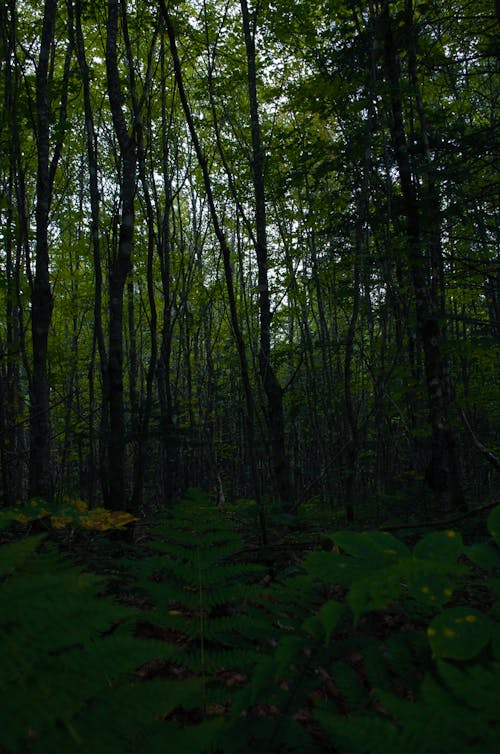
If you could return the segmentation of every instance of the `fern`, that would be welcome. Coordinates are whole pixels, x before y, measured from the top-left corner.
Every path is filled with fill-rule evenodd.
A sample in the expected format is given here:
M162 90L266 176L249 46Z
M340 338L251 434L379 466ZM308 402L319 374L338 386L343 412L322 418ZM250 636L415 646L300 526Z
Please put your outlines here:
M259 662L248 689L241 692L237 712L250 707L256 699L274 706L280 716L300 718L313 703L315 719L335 750L347 754L422 754L442 754L451 750L468 754L477 751L492 752L500 750L498 723L500 638L498 625L478 609L467 605L446 607L458 587L464 593L473 589L477 572L469 569L463 555L482 569L481 584L497 590L497 582L492 575L500 564L498 552L492 544L465 547L458 532L430 532L415 545L412 552L388 534L343 532L332 534L333 551L309 553L304 560L305 576L284 584L275 602L283 622L288 616L287 605L296 604L299 584L309 585L313 600L340 584L347 589L345 605L327 600L297 627L291 620L286 623L287 636L281 639L273 655ZM491 514L488 528L498 545L500 528L500 507ZM285 751L293 751L294 741L283 742ZM302 750L313 750L316 744L311 738ZM283 696L277 686L277 679L288 692ZM498 614L498 602L492 607Z
M2 724L0 740L6 752L13 753L25 748L35 752L62 751L71 745L77 746L93 728L83 730L78 719L94 700L130 682L136 668L149 659L158 655L159 647L152 642L142 642L132 638L129 623L135 619L136 612L98 596L104 581L71 565L37 537L1 547L3 582L0 588L0 688L2 695ZM64 749L54 743L62 737L66 742Z
M499 750L497 689L500 681L500 635L494 619L500 611L496 601L500 508L492 512L488 525L495 544L465 545L457 532L434 532L424 537L410 550L392 536L379 533L340 532L332 534L332 551L307 554L300 571L263 586L263 568L245 562L244 545L233 520L219 513L197 492L151 527L151 540L133 551L133 558L114 558L100 566L129 607L110 598L106 579L74 566L45 537L31 537L0 546L0 689L3 698L0 746L1 754L79 752L160 754L165 748L192 753L299 752L442 754L453 749L459 754ZM483 611L465 601L478 582L491 610ZM102 559L107 548L104 539L99 544Z

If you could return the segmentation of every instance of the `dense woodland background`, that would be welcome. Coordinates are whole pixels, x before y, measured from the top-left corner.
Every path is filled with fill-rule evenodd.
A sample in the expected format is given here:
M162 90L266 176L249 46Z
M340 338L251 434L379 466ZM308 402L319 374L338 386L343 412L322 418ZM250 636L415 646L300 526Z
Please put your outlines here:
M361 500L383 514L403 502L410 511L463 509L469 502L492 500L500 446L499 356L500 334L500 6L488 0L344 2L197 0L193 2L5 0L0 9L0 491L6 506L26 497L81 496L92 504L139 512L172 501L190 485L210 490L222 483L226 497L282 501L293 511L304 501L342 509L351 521Z
M43 0L5 0L0 5L0 697L0 754L159 754L167 749L185 754L497 754L500 750L500 548L500 122L500 0L273 0Z

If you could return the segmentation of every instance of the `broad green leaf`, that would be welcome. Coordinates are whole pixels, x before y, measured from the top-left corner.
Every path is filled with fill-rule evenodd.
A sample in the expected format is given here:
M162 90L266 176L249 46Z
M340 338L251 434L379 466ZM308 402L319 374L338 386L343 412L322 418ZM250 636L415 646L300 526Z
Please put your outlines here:
M454 562L462 552L463 548L462 538L460 534L453 530L438 532L432 532L424 536L415 546L413 552L414 556L421 559L429 559L446 562Z
M324 630L322 623L317 615L313 615L306 618L301 625L301 629L309 636L319 638L323 636Z
M323 581L348 586L369 574L372 570L369 564L365 562L359 563L348 556L343 556L333 552L316 551L308 554L304 561L304 567L309 574Z
M493 625L490 619L478 610L467 606L460 606L447 609L434 618L427 630L428 637L433 653L436 657L459 660L470 660L477 656L488 643L492 637L492 631Z
M491 570L500 567L500 556L495 548L487 544L479 543L464 548L464 551L468 558L476 565L485 570Z
M354 616L355 624L361 616L367 612L381 610L387 607L388 604L398 598L401 594L403 589L399 571L397 567L380 570L371 575L356 581L351 588L347 596L347 602L351 608Z
M332 600L324 604L319 611L319 618L324 629L327 644L330 640L331 636L339 621L343 611L343 606L341 603Z
M335 543L351 556L361 559L369 560L372 568L379 566L392 561L397 557L404 557L410 554L406 545L387 532L372 531L359 533L348 531L335 532L331 537Z
M364 559L371 558L376 554L377 550L372 541L365 535L361 533L350 531L337 531L332 536L333 541L348 554L354 557Z
M440 561L425 560L409 557L400 559L392 565L381 568L369 574L365 573L353 580L347 597L347 601L353 612L356 622L361 615L370 611L384 609L392 602L405 597L410 597L421 604L436 607L445 603L453 595L453 583L448 571L459 571L456 566L452 567Z
M378 551L389 559L391 559L397 556L402 557L406 557L410 555L410 552L406 544L388 532L380 531L369 531L364 534L378 549Z

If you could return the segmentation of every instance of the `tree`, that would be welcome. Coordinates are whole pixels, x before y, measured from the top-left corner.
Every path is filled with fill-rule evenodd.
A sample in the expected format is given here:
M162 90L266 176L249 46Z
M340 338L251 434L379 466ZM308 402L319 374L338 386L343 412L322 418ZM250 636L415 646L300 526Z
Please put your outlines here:
M35 270L31 295L31 319L33 363L30 385L30 468L29 495L50 499L53 493L53 484L50 453L51 441L50 412L50 393L47 370L48 337L53 307L49 270L49 233L50 211L55 175L62 149L67 107L67 88L72 50L72 44L68 43L64 67L58 129L51 156L50 152L51 136L51 87L54 82L51 64L55 46L55 36L57 4L56 0L45 0L36 79L36 136L37 152Z
M246 0L241 0L241 10L246 53L252 146L251 166L255 201L255 251L257 260L260 322L258 363L260 376L266 397L272 461L277 490L280 499L290 505L294 499L290 469L285 447L285 428L283 408L283 390L276 375L272 361L271 336L271 322L272 318L268 276L268 254L264 160L264 150L261 137L257 85L255 38L257 18L256 10L252 21Z
M0 146L0 473L2 498L10 502L33 493L52 499L71 492L98 504L146 510L171 502L189 485L212 489L219 476L227 497L256 499L264 537L264 503L277 497L293 510L303 502L342 509L350 521L366 501L375 502L379 517L394 502L422 499L422 505L463 505L461 490L475 490L482 499L494 489L496 469L481 448L498 456L499 231L498 216L498 19L492 3L414 3L409 0L250 3L246 0L151 6L119 0L36 4L8 0L0 10Z
M127 25L127 8L124 0L108 0L106 52L107 88L113 124L118 143L120 164L120 215L117 248L113 249L111 255L109 277L109 337L107 373L107 401L109 412L108 469L109 486L107 490L107 501L110 508L123 508L126 492L125 483L125 435L123 365L123 304L125 284L132 267L137 158L136 124L134 119L131 126L127 126L123 105L123 95L118 64L118 22L121 9L122 26L126 47L129 48Z

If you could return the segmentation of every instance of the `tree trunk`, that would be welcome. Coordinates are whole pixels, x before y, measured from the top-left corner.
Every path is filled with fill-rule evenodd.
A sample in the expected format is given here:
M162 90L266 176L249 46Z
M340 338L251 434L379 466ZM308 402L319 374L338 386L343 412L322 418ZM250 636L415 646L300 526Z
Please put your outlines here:
M426 275L426 261L422 251L421 209L414 184L405 128L401 95L399 62L395 48L388 2L384 0L381 18L384 38L384 58L390 93L392 118L390 123L391 137L395 153L404 205L407 225L408 253L412 282L415 294L418 335L423 348L428 410L432 434L430 459L426 472L426 480L443 506L447 507L448 501L459 507L463 507L463 499L456 485L454 447L447 424L446 390L443 358L441 350L441 331L439 319L439 308L433 299Z
M118 68L117 53L118 20L119 0L108 0L107 36L106 45L106 63L108 95L114 128L119 145L121 166L120 187L121 212L118 242L118 248L113 252L109 277L109 352L107 365L109 422L108 453L108 472L109 476L108 505L113 509L125 507L125 428L124 405L123 356L123 302L126 280L131 268L134 226L134 201L136 185L136 147L134 134L129 134L122 107L123 98Z
M90 77L85 52L85 47L81 21L81 0L75 0L75 25L76 49L83 86L86 145L89 174L89 193L91 213L91 223L90 227L94 274L93 335L93 349L88 371L90 408L89 415L88 493L89 502L92 506L96 493L96 467L99 466L99 473L104 500L109 496L107 465L105 461L104 438L107 433L106 405L101 406L101 430L99 438L99 448L95 449L94 436L96 402L94 397L95 360L96 348L98 353L103 395L107 397L108 389L107 357L102 322L102 276L100 234L99 228L100 200L98 181L97 137L95 131L90 92ZM72 5L68 2L68 10L72 21Z
M259 514L262 538L265 543L267 539L264 509L260 487L255 448L255 425L254 420L255 412L244 339L240 325L235 296L230 247L220 224L212 188L207 162L202 150L185 91L181 66L177 49L174 27L170 15L167 10L164 0L160 0L160 6L166 25L169 38L175 76L183 109L193 145L202 174L213 227L221 250L229 306L230 320L239 358L242 383L245 398L247 443L251 474Z
M271 445L271 455L276 487L279 498L289 506L293 505L294 497L290 467L285 446L285 426L283 408L283 391L273 367L271 357L271 309L268 278L268 256L266 202L264 176L264 155L261 137L256 78L256 55L254 33L252 32L250 16L246 0L240 0L247 59L247 74L252 142L252 171L255 206L255 248L257 261L260 322L259 345L259 371L267 402L267 414Z
M35 274L31 293L33 366L30 390L30 438L29 497L39 496L48 500L53 496L53 486L51 460L49 384L47 370L48 337L53 307L53 300L49 275L49 256L48 229L52 187L49 153L50 129L49 61L54 40L57 0L45 0L43 22L36 79L37 139L36 226L36 245Z

